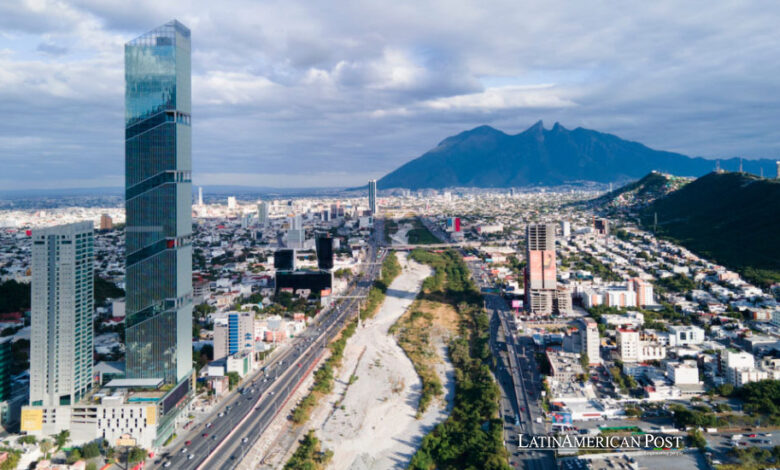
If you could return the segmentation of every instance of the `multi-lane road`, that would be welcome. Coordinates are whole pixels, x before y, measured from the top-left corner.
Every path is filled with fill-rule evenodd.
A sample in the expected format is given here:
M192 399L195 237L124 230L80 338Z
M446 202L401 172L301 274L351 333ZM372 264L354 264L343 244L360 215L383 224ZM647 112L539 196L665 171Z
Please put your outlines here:
M380 223L369 245L366 270L354 284L347 300L333 309L316 324L311 326L300 336L291 342L291 346L272 363L241 384L242 393L235 394L225 401L202 423L193 429L173 447L165 451L151 465L156 468L195 469L233 469L268 427L295 389L313 369L329 343L349 320L357 315L359 303L357 297L364 297L381 269L381 263L385 255L384 250L376 251L382 228Z
M553 454L548 451L534 451L518 448L519 434L534 435L547 433L543 418L543 412L539 400L542 388L541 375L538 370L533 342L530 337L516 335L513 315L502 297L492 294L484 294L485 306L491 319L491 348L496 361L495 374L501 390L500 411L503 420L505 445L508 451L510 465L516 468L524 468L534 470L543 470L556 468ZM483 266L479 261L467 262L474 279L480 288L492 287L483 270Z

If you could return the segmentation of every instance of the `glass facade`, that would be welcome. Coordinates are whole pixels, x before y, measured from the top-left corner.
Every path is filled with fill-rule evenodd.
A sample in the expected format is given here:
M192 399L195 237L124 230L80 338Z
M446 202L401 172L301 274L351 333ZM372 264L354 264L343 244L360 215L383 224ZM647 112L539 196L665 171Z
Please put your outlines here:
M192 360L191 343L192 312L191 185L191 101L190 30L177 21L172 21L125 44L125 118L126 132L125 163L126 189L126 309L126 377L131 378L162 378L169 384L177 383L190 373Z

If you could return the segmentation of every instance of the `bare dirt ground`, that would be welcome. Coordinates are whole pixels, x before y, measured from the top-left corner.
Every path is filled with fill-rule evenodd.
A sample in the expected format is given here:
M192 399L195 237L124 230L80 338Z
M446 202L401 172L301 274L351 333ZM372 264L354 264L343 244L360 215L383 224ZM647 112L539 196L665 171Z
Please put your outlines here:
M315 428L324 448L333 450L334 454L328 468L356 470L405 468L425 435L437 424L446 418L454 393L454 370L446 359L446 343L441 335L433 335L433 343L443 359L435 365L445 389L445 396L434 403L418 421L415 417L421 389L421 384L411 362L388 331L414 300L420 289L423 279L431 274L430 268L407 259L406 255L399 253L398 258L403 270L389 288L386 299L374 318L367 321L347 343L343 365L339 370L333 391L314 411L306 428Z

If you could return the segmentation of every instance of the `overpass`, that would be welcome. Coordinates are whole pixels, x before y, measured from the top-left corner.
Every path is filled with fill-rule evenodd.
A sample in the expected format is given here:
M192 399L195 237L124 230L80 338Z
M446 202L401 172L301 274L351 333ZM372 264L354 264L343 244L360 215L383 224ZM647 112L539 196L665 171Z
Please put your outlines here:
M410 251L417 248L426 249L437 249L460 248L478 248L481 246L481 242L468 241L470 242L441 243L431 244L399 244L387 245L386 248L401 251Z

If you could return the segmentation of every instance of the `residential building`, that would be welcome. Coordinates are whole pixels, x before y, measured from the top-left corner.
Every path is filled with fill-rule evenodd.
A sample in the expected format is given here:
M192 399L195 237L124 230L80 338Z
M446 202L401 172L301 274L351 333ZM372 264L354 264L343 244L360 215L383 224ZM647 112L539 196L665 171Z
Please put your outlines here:
M223 317L215 320L214 329L214 360L218 360L231 355L244 351L252 351L254 347L254 313L250 312L229 312Z
M697 365L695 361L689 361L680 362L668 361L666 367L667 375L674 385L684 385L699 384L699 374Z
M107 214L102 214L100 220L100 230L109 230L113 229L113 221L111 217Z
M92 323L94 287L94 228L92 222L80 222L32 231L31 337L30 356L30 405L48 407L67 406L77 402L93 388L93 327Z
M600 364L600 343L598 325L591 317L583 317L577 320L577 325L580 337L581 353L587 355L590 364Z
M617 348L620 358L624 363L629 362L638 362L639 360L640 349L639 338L639 331L620 328L617 331Z
M691 325L670 325L668 329L669 346L673 347L676 346L683 346L695 344L701 344L705 338L705 333L703 329L699 327Z
M644 307L656 304L654 300L653 289L652 283L639 278L633 278L628 282L629 287L635 291L636 295L636 302L639 307Z

